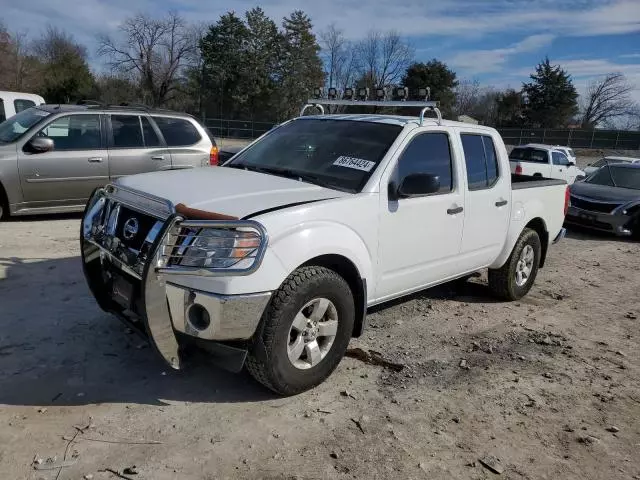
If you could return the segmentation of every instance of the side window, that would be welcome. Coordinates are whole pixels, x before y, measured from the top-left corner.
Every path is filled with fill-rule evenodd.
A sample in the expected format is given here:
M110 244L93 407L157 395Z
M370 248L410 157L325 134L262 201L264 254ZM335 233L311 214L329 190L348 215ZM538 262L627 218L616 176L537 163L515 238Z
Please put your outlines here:
M569 162L567 156L560 152L552 152L552 160L554 165L564 166L568 166Z
M4 106L4 102L1 98L0 100L0 122L4 122L6 119L6 115Z
M152 117L158 126L165 140L168 147L176 147L193 145L201 140L201 135L195 127L189 120L177 118L165 117Z
M38 135L50 138L54 141L54 150L58 151L71 150L92 150L101 148L100 118L99 115L89 114L78 114L58 118L50 123L37 134Z
M491 137L487 136L482 136L486 159L487 167L487 178L489 186L493 185L498 180L499 176L499 169L498 160L493 141Z
M15 112L18 113L22 111L35 106L35 102L25 99L16 99L15 101L14 99L14 104Z
M531 162L548 164L549 160L547 151L543 150L537 150L533 149L535 150L531 150L531 154L530 159Z
M438 175L440 180L440 193L450 192L453 188L452 161L450 144L448 135L444 133L423 133L415 137L406 148L401 155L398 162L398 174L400 180L410 174L417 173L427 173Z
M148 118L146 117L139 117L141 118L143 134L144 139L144 143L146 147L157 147L161 146L161 141Z
M461 137L465 158L468 186L469 190L478 190L488 188L497 182L499 175L499 170L497 157L494 145L492 140L489 136L470 134L462 134Z
M118 148L144 148L144 141L139 116L135 115L111 115L111 121L113 136L113 147Z

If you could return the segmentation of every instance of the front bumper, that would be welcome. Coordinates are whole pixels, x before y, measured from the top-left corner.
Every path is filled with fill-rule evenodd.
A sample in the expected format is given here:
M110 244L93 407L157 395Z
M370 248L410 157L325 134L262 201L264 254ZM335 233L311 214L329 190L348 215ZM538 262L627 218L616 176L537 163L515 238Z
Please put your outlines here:
M619 236L630 236L633 232L627 227L632 218L626 215L605 213L584 210L570 205L565 220L565 224L578 226L600 231L605 232L612 233Z
M136 207L136 202L123 203L121 197L114 201L107 192L100 190L89 200L81 226L81 250L84 273L89 287L101 308L119 317L146 333L158 354L175 370L183 366L182 348L189 339L211 351L222 351L221 358L225 359L221 366L234 370L240 370L246 354L246 343L254 334L271 296L271 291L239 295L221 295L180 285L180 275L191 274L182 268L173 273L164 260L167 241L171 229L179 219L175 213L166 217L150 216L154 212ZM153 224L143 241L134 249L119 238L122 229L116 215L111 215L115 203L126 206L128 214L140 215L141 223ZM233 359L232 365L228 364L229 359Z

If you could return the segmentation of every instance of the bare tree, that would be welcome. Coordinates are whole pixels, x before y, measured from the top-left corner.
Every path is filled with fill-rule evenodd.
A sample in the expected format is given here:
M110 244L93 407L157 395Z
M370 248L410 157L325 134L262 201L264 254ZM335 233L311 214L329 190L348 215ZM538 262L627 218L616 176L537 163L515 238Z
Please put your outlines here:
M327 71L326 74L328 82L327 84L328 88L335 87L344 66L347 61L347 43L342 30L337 28L335 24L331 24L326 30L320 33L321 46Z
M589 85L586 93L583 98L582 107L582 118L581 123L583 128L592 128L599 124L606 124L621 118L631 115L637 109L637 105L632 100L630 94L634 90L634 86L628 82L622 73L610 73L600 79L594 81Z
M413 59L414 52L410 45L404 41L396 31L391 31L384 33L377 31L370 31L365 38L356 47L358 62L361 77L369 87L378 87L396 84L400 79Z
M477 109L481 94L480 82L476 79L471 80L463 80L458 83L454 90L455 96L455 101L454 110L457 115L472 115Z
M177 87L177 80L187 66L197 63L198 43L201 33L201 28L193 29L176 12L170 12L165 18L159 19L140 14L126 20L119 28L124 40L119 42L107 36L98 37L100 43L98 54L108 59L108 64L114 72L136 75L142 87L149 96L152 105L162 105L168 101Z

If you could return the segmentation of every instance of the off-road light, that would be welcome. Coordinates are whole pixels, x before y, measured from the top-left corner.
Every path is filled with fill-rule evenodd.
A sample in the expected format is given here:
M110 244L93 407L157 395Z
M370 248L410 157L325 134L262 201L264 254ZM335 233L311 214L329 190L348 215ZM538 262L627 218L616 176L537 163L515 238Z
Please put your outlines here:
M354 95L354 91L353 88L345 88L343 96L343 99L348 100L352 100Z
M376 92L375 92L377 100L384 100L386 96L386 92L384 88L376 88Z
M430 88L428 87L423 87L418 89L417 93L417 97L421 100L428 100L430 97Z
M313 91L314 98L318 98L318 99L322 97L322 89L318 88L315 88Z
M369 88L359 88L358 91L358 99L361 100L367 100L369 96Z
M338 93L337 89L332 87L328 89L328 99L335 99L338 97Z
M407 100L408 96L408 88L406 87L398 87L394 88L393 93L394 100L398 100L400 101Z

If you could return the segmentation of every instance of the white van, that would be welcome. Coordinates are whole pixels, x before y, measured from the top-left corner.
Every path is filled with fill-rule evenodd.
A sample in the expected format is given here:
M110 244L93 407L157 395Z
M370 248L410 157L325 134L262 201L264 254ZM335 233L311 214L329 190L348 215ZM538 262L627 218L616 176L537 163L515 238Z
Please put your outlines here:
M35 94L18 92L0 91L0 122L4 121L10 117L21 111L34 106L40 105L45 103L43 97Z

